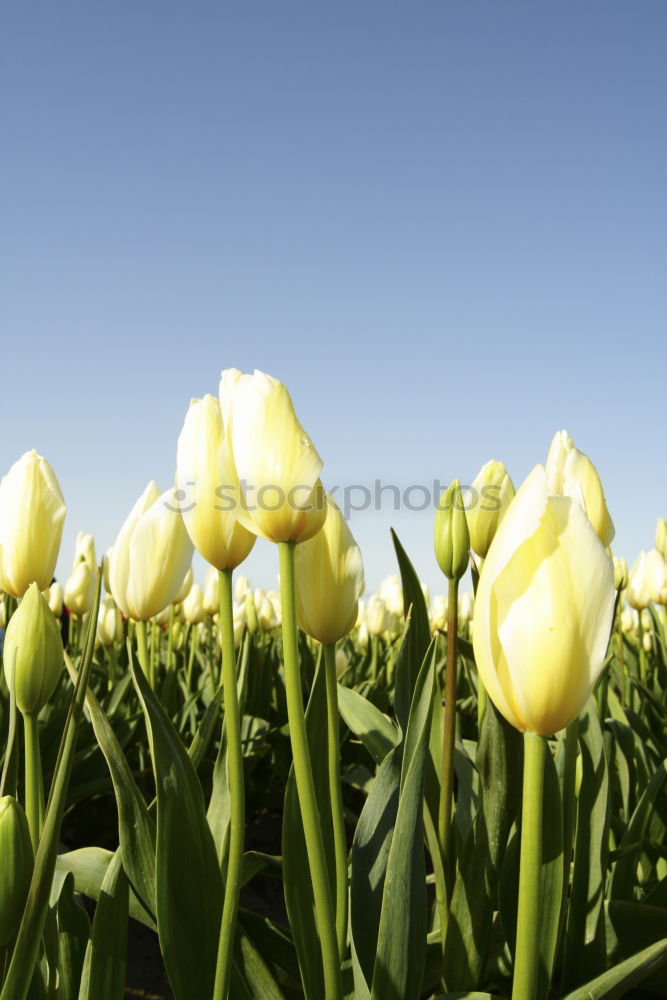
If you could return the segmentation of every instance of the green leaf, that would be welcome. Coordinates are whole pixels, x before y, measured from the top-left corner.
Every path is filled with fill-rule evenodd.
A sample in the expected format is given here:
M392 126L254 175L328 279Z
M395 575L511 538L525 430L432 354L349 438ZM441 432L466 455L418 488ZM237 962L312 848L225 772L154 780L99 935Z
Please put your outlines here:
M354 735L359 738L373 757L377 764L381 764L384 758L397 743L400 735L393 722L374 705L356 691L338 684L338 703L340 716Z
M290 769L286 787L283 819L282 842L285 902L301 971L304 993L308 1000L320 1000L325 995L320 945L315 918L315 904L293 765ZM320 654L306 712L306 725L311 763L330 882L331 895L335 898L335 864L328 776L327 719L326 684L324 657Z
M635 810L619 845L620 856L613 869L609 895L613 900L626 899L633 899L637 865L642 852L647 829L667 777L667 759L661 763L643 794Z
M399 671L397 666L396 678L395 709L399 723L405 731L418 675L431 641L431 633L427 607L419 578L396 533L392 528L391 535L399 566L402 584L404 608L406 616L410 610L410 626L405 635L408 645L407 670Z
M59 940L58 955L58 969L59 977L58 1000L77 1000L79 993L79 986L90 929L90 923L87 913L74 897L74 879L71 873L67 873L61 884L57 906L58 936Z
M78 1000L122 1000L124 994L125 972L126 967L129 895L128 880L123 870L120 849L114 855L108 866L103 882L93 921L92 934L86 952Z
M124 868L137 896L144 904L151 916L155 916L155 845L156 835L155 826L115 733L93 692L88 690L86 694L86 706L97 741L107 762L114 789L118 814L118 826L120 849ZM69 667L72 680L76 679L76 671L70 662Z
M433 642L416 682L404 745L398 806L385 875L371 995L372 1000L417 1000L421 994L425 963L427 919L427 907L423 816L423 790L425 765L428 747L435 680L435 644Z
M616 1000L626 995L629 989L641 982L653 973L662 968L667 960L667 938L638 953L565 996L563 1000Z
M70 873L74 880L74 891L95 900L99 899L104 879L114 853L102 848L91 846L58 855L52 890L52 900L58 896L65 877ZM133 893L129 897L129 915L152 930L157 931L156 924Z
M445 983L450 990L474 988L483 983L490 943L493 915L497 907L497 889L500 870L510 830L516 816L520 799L520 783L516 780L521 768L522 743L520 734L502 718L489 699L477 753L477 761L482 793L481 807L465 843L459 864L446 936L444 958Z
M141 670L131 657L130 665L135 686L145 713L157 792L156 895L157 922L161 948L175 1000L210 1000L213 988L222 905L222 880L215 845L206 817L203 794L193 765L175 729L151 690Z
M586 979L591 973L603 970L606 964L606 949L603 906L608 846L609 804L609 782L603 736L593 699L589 699L587 706L579 721L579 743L581 752L582 776L578 802L574 854L574 863L567 920L563 975L563 989L571 989Z
M617 962L636 954L640 950L650 945L667 938L667 908L627 901L613 901L605 905L606 915L607 942L610 960ZM660 995L667 996L667 966L660 970L644 983L645 988L652 989Z

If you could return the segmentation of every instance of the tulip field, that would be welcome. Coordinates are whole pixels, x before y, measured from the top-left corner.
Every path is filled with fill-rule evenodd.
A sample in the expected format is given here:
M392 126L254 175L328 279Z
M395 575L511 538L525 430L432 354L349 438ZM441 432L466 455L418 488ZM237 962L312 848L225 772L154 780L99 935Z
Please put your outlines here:
M362 553L340 509L323 487L324 461L299 422L288 390L272 376L222 372L219 394L192 400L174 449L176 484L164 493L151 481L129 513L119 511L117 540L104 554L80 531L70 576L54 580L67 506L55 470L34 450L17 459L0 483L0 578L3 669L0 673L0 1000L120 1000L123 996L183 1000L588 1000L667 997L667 522L659 519L654 548L627 563L614 548L614 526L595 465L561 430L522 484L514 484L502 461L489 461L469 488L452 481L433 513L433 563L442 573L442 592L431 595L419 580L433 568L415 565L397 535L386 538L386 577L375 594L366 594ZM253 588L242 565L255 544L273 545L279 591ZM192 580L195 550L209 566L205 578Z

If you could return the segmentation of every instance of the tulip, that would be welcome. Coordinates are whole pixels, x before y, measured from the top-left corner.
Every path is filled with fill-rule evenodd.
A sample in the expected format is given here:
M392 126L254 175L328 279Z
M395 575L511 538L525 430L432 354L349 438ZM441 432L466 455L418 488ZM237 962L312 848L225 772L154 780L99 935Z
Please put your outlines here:
M238 522L239 490L229 438L224 429L219 400L208 394L201 399L192 399L178 443L177 458L177 482L184 500L182 511L185 526L195 547L208 562L219 570L236 568L247 556L255 543L256 535Z
M202 591L198 584L193 584L187 596L183 602L183 611L186 622L193 624L197 624L203 620L205 615Z
M343 649L337 649L335 653L335 670L337 679L340 679L345 672L349 669L349 660Z
M313 538L297 546L295 560L296 572L297 617L300 627L309 635L325 645L333 644L350 632L357 620L358 600L364 588L364 576L361 552L343 515L331 496L327 495L329 508L323 528Z
M383 600L389 612L399 618L403 617L404 613L404 605L402 585L397 575L393 575L384 579L381 583L379 589L379 595Z
M50 609L55 617L58 618L62 615L64 600L63 589L58 581L54 581L49 588L43 592L44 599L46 599Z
M546 471L538 465L523 485L500 526L482 568L477 591L472 632L477 667L488 694L504 717L519 730L549 735L564 727L580 713L603 667L615 601L613 564L580 505L567 496L550 496Z
M240 482L241 506L238 517L251 531L273 542L302 542L316 534L321 528L328 511L320 478L322 460L297 418L287 388L276 379L259 371L244 375L234 368L221 372L220 399L225 436L231 439L234 467L233 482Z
M663 518L658 518L656 527L655 546L662 556L665 561L667 561L667 521Z
M23 596L31 583L36 582L40 591L47 589L52 581L59 551L66 509L63 496L55 474L48 461L33 450L25 453L10 469L0 483L0 589L14 596Z
M615 586L618 591L624 590L627 586L629 574L627 564L625 559L621 557L613 556Z
M248 577L244 575L240 575L236 581L234 592L235 599L239 604L244 602L246 594L250 593L252 589Z
M75 569L80 562L85 562L89 567L93 574L97 574L97 563L93 536L84 532L78 532L75 544L75 555L73 569Z
M448 607L448 598L444 595L435 595L432 602L431 609L431 625L432 631L444 631L446 627Z
M461 594L458 606L458 616L459 622L467 623L471 621L473 617L474 605L474 595L472 590L468 590Z
M443 573L451 580L460 580L468 567L470 541L467 520L458 479L454 480L450 486L441 496L436 513L434 525L434 543L436 558Z
M12 943L19 928L28 894L33 868L33 854L28 824L24 811L18 801L10 795L0 798L0 857L3 861L0 865L0 948L5 949Z
M219 592L219 579L218 572L215 568L211 567L207 572L204 583L203 598L203 605L205 613L211 616L219 612L220 603Z
M556 433L550 447L546 464L546 471L549 493L553 495L563 495L575 499L583 508L604 546L608 546L614 537L615 529L608 511L601 482L595 467L589 458L575 447L567 432L563 430Z
M624 634L629 634L638 630L640 621L638 609L626 607L621 613L621 629Z
M155 483L151 481L133 507L109 553L109 582L115 602L127 617L146 622L168 606L180 590L193 554L193 547L183 522L173 488L161 494Z
M240 644L246 624L245 604L235 604L233 607L233 625L234 643L237 648Z
M14 693L19 710L25 715L37 716L50 699L58 683L64 668L63 646L59 626L45 599L39 590L37 584L32 583L7 626L3 655L5 675L9 689Z
M384 634L388 627L388 612L384 601L379 594L373 594L369 600L366 612L366 624L371 635L378 636Z
M466 496L466 517L470 540L470 546L481 559L485 558L494 536L515 494L514 486L503 462L490 460L482 468L475 478Z
M98 615L97 632L97 639L104 647L110 647L123 640L123 626L121 614L114 601L110 595L106 595L100 602Z
M652 601L661 604L667 604L667 569L664 561L658 550L654 549L647 552L641 551L630 572L625 595L630 606L638 610L646 609Z
M183 603L189 593L193 583L193 572L192 567L189 567L186 573L180 588L176 596L172 602L172 604L179 605Z
M65 584L64 595L64 602L71 614L81 617L91 610L96 595L96 570L91 568L87 561L76 562L73 572Z

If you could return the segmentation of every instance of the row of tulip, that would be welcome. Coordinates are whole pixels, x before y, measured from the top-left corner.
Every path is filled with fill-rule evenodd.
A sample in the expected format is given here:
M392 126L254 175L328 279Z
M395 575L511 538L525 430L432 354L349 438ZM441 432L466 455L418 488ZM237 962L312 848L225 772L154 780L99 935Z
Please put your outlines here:
M435 516L435 556L449 587L431 603L396 537L400 576L387 578L365 606L362 555L340 510L321 484L322 460L296 417L287 389L271 376L226 370L218 394L191 401L177 447L176 486L163 493L151 482L134 505L99 570L92 538L78 535L73 569L62 593L52 581L66 508L55 474L44 458L30 451L17 462L0 484L0 577L7 623L3 658L8 695L0 831L13 865L0 862L1 1000L37 995L121 997L123 963L99 950L101 934L131 913L156 928L172 990L179 998L286 997L415 1000L424 995L546 997L556 980L571 998L609 996L656 971L667 955L667 931L616 963L607 923L610 903L634 902L638 924L660 907L667 873L652 847L665 793L665 524L659 521L655 551L641 555L631 572L608 551L614 532L596 468L563 431L556 435L546 458L516 491L502 462L487 462L466 496L456 480L444 493ZM107 762L117 812L118 846L112 854L57 854L64 816L78 793L77 760L93 751ZM246 850L249 775L268 756L276 766L287 738L290 746L283 773L282 853L269 856ZM290 927L256 923L240 906L241 885L265 869L280 873ZM259 536L274 542L279 552L280 594L252 591L246 578L232 579ZM100 900L75 972L53 941L74 949L73 887ZM60 751L48 770L41 754L48 726L61 727ZM191 579L194 548L211 566L203 590ZM70 613L66 653L59 623L63 602ZM459 583L471 567L475 594L459 594ZM137 753L117 737L126 726L134 736ZM153 784L145 788L146 760L152 764ZM363 808L351 809L350 796L363 795ZM89 733L91 750L81 751L81 734ZM515 794L522 769L522 802Z

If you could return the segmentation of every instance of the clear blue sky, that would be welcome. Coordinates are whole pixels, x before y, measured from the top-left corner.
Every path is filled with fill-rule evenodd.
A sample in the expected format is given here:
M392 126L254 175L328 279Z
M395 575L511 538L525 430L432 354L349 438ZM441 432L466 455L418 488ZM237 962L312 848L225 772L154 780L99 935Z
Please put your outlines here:
M517 484L546 453L553 432L564 426L599 467L617 529L617 549L629 557L652 543L656 516L667 516L667 347L667 4L662 0L634 3L437 0L409 4L384 0L191 2L167 0L37 3L5 0L0 7L1 248L0 467L3 471L27 448L36 447L56 468L69 507L59 573L68 573L76 530L91 530L103 550L150 477L166 488L173 477L176 441L190 397L216 391L221 367L267 370L289 385L300 418L324 458L326 483L469 481L490 456L505 460ZM394 512L353 515L351 525L365 553L370 589L395 566L387 529L395 523L422 577L441 590L431 542L432 513ZM274 585L277 554L259 542L247 568L257 584Z

